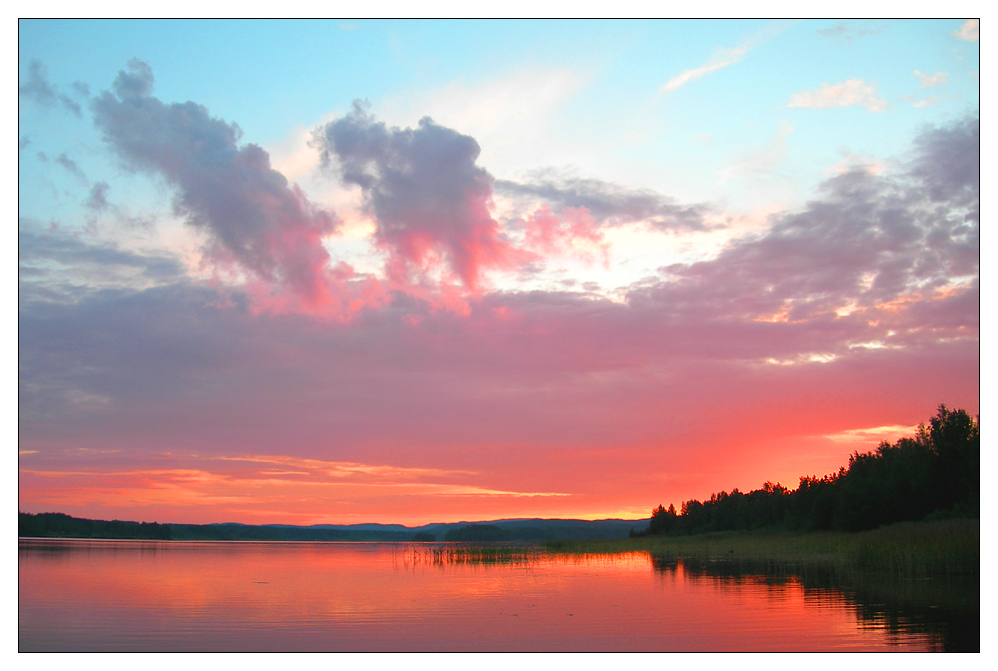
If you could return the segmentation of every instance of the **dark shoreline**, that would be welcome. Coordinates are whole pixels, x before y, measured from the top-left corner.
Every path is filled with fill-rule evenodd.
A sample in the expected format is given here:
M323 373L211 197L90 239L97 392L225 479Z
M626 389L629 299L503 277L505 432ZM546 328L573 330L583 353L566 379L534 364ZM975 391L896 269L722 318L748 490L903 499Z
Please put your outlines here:
M418 527L376 524L295 526L291 525L252 525L232 523L208 524L185 524L95 520L71 517L62 513L45 513L35 514L19 512L19 537L142 540L217 541L418 542L450 540L540 542L556 540L593 540L626 538L633 531L647 528L649 520L599 520L525 519L431 524Z

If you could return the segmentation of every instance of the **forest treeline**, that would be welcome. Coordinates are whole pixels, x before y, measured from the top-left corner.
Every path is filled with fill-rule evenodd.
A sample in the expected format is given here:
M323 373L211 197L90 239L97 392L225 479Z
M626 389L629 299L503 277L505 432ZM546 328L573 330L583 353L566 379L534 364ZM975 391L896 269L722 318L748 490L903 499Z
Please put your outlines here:
M303 527L230 524L165 524L114 520L110 521L79 518L60 513L46 513L34 514L19 512L19 537L36 537L157 540L202 541L206 540L275 541L407 541L411 534L372 531L348 532L344 530Z
M60 513L48 513L34 514L19 512L18 519L18 537L60 537L168 540L172 537L170 526L165 524L138 522L93 520L76 518Z
M690 535L717 531L762 529L797 531L829 530L862 531L898 522L951 517L979 517L980 483L980 448L979 421L963 410L950 410L940 404L937 414L926 424L920 425L914 436L902 438L893 444L884 441L872 452L852 454L847 467L823 477L801 477L796 491L767 481L761 489L745 493L736 490L714 494L706 501L691 500L683 503L678 512L673 505L654 509L648 530L634 534Z

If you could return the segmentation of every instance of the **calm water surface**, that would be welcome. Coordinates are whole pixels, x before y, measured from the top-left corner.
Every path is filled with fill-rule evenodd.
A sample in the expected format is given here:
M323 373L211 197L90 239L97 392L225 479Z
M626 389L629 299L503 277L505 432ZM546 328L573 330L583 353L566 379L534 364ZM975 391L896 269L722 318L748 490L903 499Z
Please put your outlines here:
M925 584L884 591L882 581L855 589L829 585L818 576L760 576L733 568L662 563L645 553L579 557L542 553L509 563L462 562L442 551L445 546L366 543L271 543L38 540L19 540L19 650L262 651L760 651L941 650L979 649L979 604L975 585Z

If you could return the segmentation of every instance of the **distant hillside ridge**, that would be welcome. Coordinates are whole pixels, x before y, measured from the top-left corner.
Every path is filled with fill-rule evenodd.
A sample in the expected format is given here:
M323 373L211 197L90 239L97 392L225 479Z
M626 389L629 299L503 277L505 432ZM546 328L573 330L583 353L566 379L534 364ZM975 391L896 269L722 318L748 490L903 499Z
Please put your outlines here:
M186 524L94 520L74 517L61 513L45 513L35 514L19 512L18 538L66 538L175 540L274 541L366 541L399 542L444 541L449 533L454 540L475 532L459 532L464 528L485 525L502 530L502 540L515 541L582 540L623 538L648 526L650 519L628 520L612 519L602 520L550 519L531 518L474 522L436 523L415 527L393 524L370 523L349 525L324 524L304 526L278 524L252 525L238 523Z

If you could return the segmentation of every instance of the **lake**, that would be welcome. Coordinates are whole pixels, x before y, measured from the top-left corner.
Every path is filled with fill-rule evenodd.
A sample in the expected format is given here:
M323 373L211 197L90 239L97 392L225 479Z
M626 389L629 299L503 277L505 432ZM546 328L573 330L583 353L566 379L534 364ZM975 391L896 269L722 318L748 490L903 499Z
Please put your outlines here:
M698 565L660 561L646 553L576 556L538 551L495 562L477 560L446 544L206 542L21 539L19 543L19 651L880 651L955 651L980 650L979 579L917 581L892 585L877 576L860 577L849 586L821 573L769 575L736 564Z

